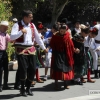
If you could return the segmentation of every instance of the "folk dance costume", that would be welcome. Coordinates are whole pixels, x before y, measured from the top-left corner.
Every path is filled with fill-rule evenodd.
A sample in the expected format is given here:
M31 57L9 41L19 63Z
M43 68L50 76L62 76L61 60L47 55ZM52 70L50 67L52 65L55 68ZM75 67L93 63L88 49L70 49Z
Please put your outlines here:
M37 43L36 46L36 79L38 83L44 83L44 81L40 79L39 71L38 68L43 67L44 67L44 64L41 58L41 49L39 45ZM41 38L42 34L40 33L38 33L40 38Z
M100 46L100 24L98 24L93 27L97 29L98 29L98 35L94 38L95 44L94 42L95 48L94 50L91 49L90 51L92 55L93 59L93 64L94 70L95 78L99 78L100 76L100 72L98 70L98 58L100 55L100 50L97 51L98 48L99 50ZM98 74L99 72L99 76Z
M95 83L94 82L96 81L91 80L91 76L90 78L92 67L93 69L93 63L92 56L90 52L91 49L93 51L95 48L95 43L94 38L90 38L90 36L86 36L88 37L85 37L84 45L85 49L84 47L85 51L85 60L87 71L87 82Z
M80 53L76 54L75 52L74 55L74 70L75 78L79 85L82 85L81 79L85 74L86 76L87 68L85 66L85 56L84 49L84 45L83 40L84 42L84 37L83 37L79 34L80 35L75 34L73 37L73 40L72 38L74 45L74 47L79 49L80 51Z
M65 35L60 35L58 32L55 36L54 34L53 36L50 43L50 47L52 48L52 52L51 65L51 78L55 80L55 81L60 80L67 81L65 80L70 80L74 78L73 66L74 62L73 58L74 48L72 40L70 39L70 35L67 31Z
M29 23L27 26L23 21L22 19L21 22L15 23L13 27L12 26L11 36L11 40L15 40L15 46L16 52L18 55L18 62L19 66L18 67L20 76L21 84L21 93L23 93L25 90L24 86L25 84L26 79L28 80L27 83L27 87L26 91L30 89L31 82L34 80L34 76L36 71L36 50L34 46L33 47L34 43L34 37L35 39L35 40L40 46L43 50L46 49L44 45L42 40L41 39L38 34L38 32L34 24L33 23ZM27 31L27 33L25 34L22 33L21 29L23 29L24 27ZM26 95L26 94L22 94L23 95L27 96ZM28 94L31 95L33 94Z

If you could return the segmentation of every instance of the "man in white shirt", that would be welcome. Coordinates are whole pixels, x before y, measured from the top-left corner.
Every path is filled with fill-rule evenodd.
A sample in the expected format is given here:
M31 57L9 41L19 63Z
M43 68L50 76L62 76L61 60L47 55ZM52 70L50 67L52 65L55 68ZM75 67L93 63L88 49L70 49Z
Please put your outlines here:
M22 18L21 22L15 23L13 27L12 26L11 36L11 40L15 41L15 46L16 52L18 56L18 64L19 74L21 82L21 87L20 94L23 96L27 96L27 94L32 96L33 94L31 90L30 89L31 83L34 79L35 72L36 68L36 54L35 56L36 50L34 46L34 39L37 42L44 51L45 52L47 52L47 49L45 47L43 42L39 36L38 32L34 24L30 22L33 20L33 16L31 11L27 10L24 10L22 14ZM26 83L26 88L27 87L25 91L25 81ZM26 77L27 79L27 83L26 81Z

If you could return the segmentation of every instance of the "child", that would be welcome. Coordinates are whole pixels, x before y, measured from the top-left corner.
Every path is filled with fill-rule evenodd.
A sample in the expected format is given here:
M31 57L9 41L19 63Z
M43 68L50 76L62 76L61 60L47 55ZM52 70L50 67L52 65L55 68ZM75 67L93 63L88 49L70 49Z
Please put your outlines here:
M55 80L55 89L57 90L59 89L58 84L58 80L63 80L64 82L64 87L65 89L69 89L68 85L67 80L69 80L73 79L74 75L73 70L73 66L74 62L73 58L74 48L73 43L70 37L70 35L67 31L66 29L66 25L63 25L63 23L60 27L59 32L54 35L53 36L50 42L50 47L52 48L52 52L51 65L51 78Z

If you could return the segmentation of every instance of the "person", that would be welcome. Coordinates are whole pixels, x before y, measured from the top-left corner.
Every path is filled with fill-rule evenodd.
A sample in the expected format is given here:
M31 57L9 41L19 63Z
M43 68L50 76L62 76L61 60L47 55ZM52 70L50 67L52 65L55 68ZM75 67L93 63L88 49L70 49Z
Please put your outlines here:
M76 20L74 23L75 27L72 31L71 34L72 32L72 38L75 34L79 34L81 31L80 24L80 20Z
M0 92L2 92L2 79L3 69L4 71L4 80L3 89L8 89L9 88L8 85L8 56L6 50L7 50L8 42L10 41L10 37L9 34L6 33L6 32L8 29L8 25L9 25L8 21L1 21L0 26Z
M100 55L100 20L98 20L96 26L95 24L94 28L98 29L98 35L94 38L95 40L95 44L96 48L93 52L91 49L91 53L93 57L93 62L94 70L95 78L98 78L96 79L100 78L100 71L98 69L98 58Z
M64 82L64 87L65 89L69 89L68 83L67 80L70 80L74 78L73 66L74 62L73 57L73 53L76 52L78 53L78 50L74 50L74 46L69 34L66 29L66 25L65 24L61 24L60 29L59 27L59 32L58 32L54 35L52 37L50 43L50 47L52 48L52 52L51 65L51 70L50 74L51 78L55 80L55 89L58 90L60 89L58 85L58 80L63 80Z
M51 50L50 46L50 41L53 35L53 34L57 32L59 28L59 25L58 24L54 24L52 27L51 31L47 31L44 36L44 39L43 40L46 45L46 48L50 49L49 50L47 54L46 52L45 65L45 73L44 80L45 82L48 78L47 74L48 72L48 68L50 68L51 64L52 48Z
M42 66L44 67L44 64L41 58L41 49L38 45L36 42L36 44L37 48L36 46L37 50L37 59L36 72L36 79L38 83L44 83L44 82L40 77L39 73L39 69L38 68ZM43 26L42 22L38 22L37 24L37 28L39 36L43 41L43 37L44 38L42 34L41 34L43 31L44 26Z
M86 60L87 74L87 82L89 82L94 83L95 81L91 79L90 74L91 76L91 71L93 67L92 60L92 56L90 52L91 50L93 52L95 49L95 43L94 39L97 35L98 34L98 30L96 28L92 28L90 31L89 35L86 37L85 38L84 44L85 50L85 57L86 55L85 59L86 58L85 62Z
M33 20L33 15L31 11L29 10L23 10L22 15L22 20L19 22L14 24L12 28L11 35L11 40L15 41L14 44L16 52L18 56L17 55L18 61L19 73L21 84L20 94L23 96L27 97L27 95L33 96L33 94L30 88L32 81L33 83L35 73L36 71L36 50L34 46L34 38L35 40L40 46L44 51L45 52L47 52L47 50L44 45L43 41L41 39L38 34L38 32L34 24L30 22ZM26 83L26 90L25 87L25 81ZM27 78L27 83L26 81Z
M84 81L80 79L83 79L83 76L86 75L87 69L85 65L85 60L84 45L84 39L87 35L88 37L89 31L89 27L88 29L85 25L81 25L80 27L81 29L81 33L77 34L77 33L74 35L72 39L74 44L74 47L79 49L80 51L78 54L74 53L74 66L75 80L75 84L82 85L83 85L83 83Z

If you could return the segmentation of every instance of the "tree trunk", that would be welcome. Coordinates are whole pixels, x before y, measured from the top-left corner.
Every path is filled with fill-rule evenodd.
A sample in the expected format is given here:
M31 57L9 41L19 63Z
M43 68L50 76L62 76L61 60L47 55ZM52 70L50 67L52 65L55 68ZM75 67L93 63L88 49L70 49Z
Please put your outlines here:
M58 9L58 4L56 4L60 2L55 3L57 2L55 1L54 0L54 5L52 14L52 18L50 26L52 27L52 25L54 25L57 21L58 18L62 12L66 4L68 4L68 0L66 0L64 3L59 6L59 7Z

